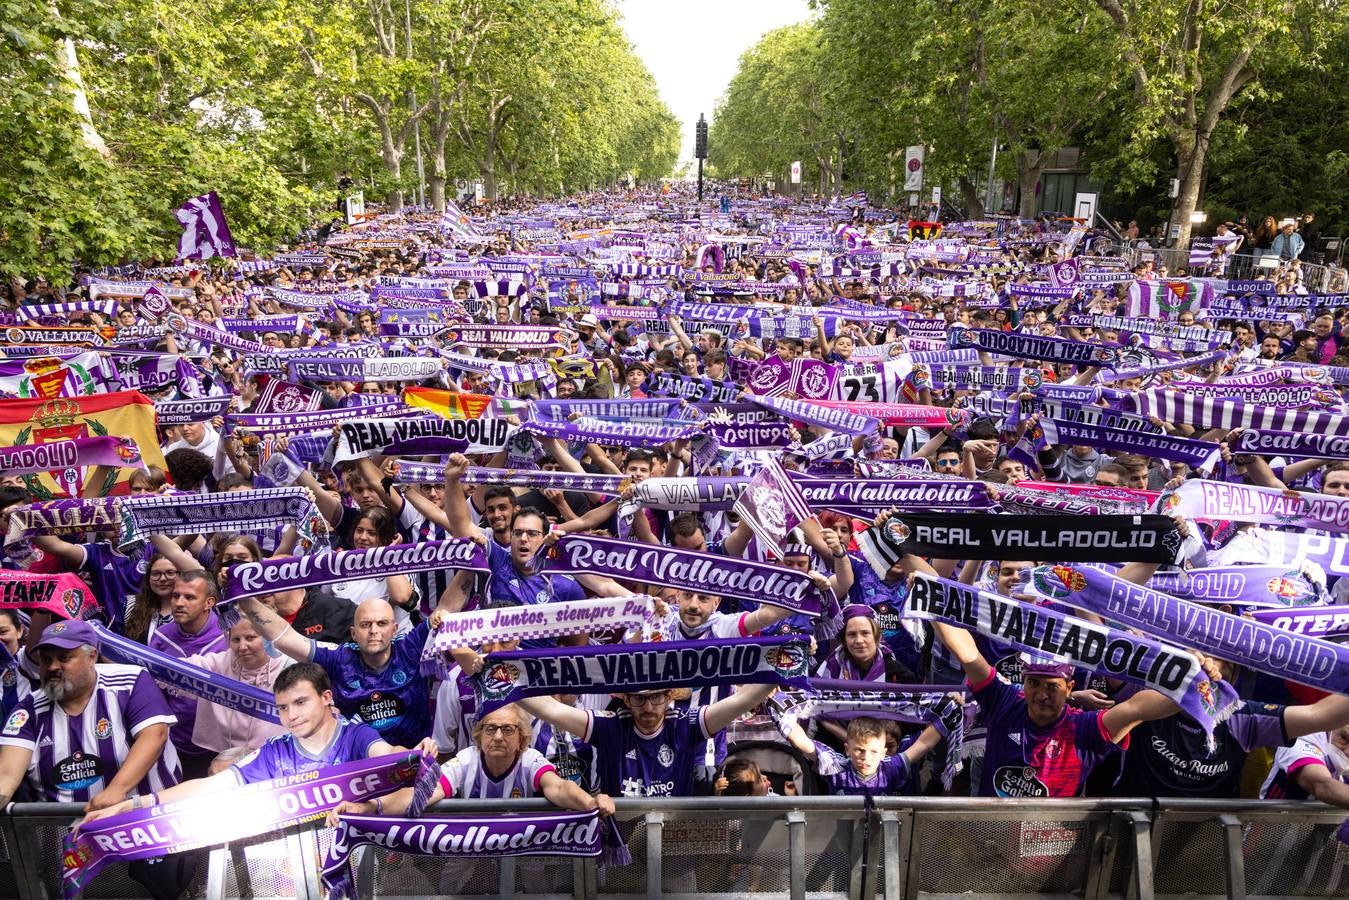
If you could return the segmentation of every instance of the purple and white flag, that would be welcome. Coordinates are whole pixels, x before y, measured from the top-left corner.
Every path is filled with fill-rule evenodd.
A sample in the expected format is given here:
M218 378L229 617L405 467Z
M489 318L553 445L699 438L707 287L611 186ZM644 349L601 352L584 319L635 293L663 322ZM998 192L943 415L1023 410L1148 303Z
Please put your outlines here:
M750 527L761 543L779 557L783 555L782 543L790 532L814 514L799 487L787 474L778 461L770 459L754 476L733 507Z
M227 257L238 255L215 190L188 201L176 211L176 217L185 230L179 240L177 259L208 259L214 256Z

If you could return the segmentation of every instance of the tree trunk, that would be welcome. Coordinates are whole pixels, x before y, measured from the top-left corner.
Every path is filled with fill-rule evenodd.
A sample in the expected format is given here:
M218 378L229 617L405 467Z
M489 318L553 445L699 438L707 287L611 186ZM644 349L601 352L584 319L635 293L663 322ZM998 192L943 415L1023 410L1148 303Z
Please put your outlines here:
M1171 224L1179 228L1175 248L1188 248L1192 230L1191 217L1198 204L1208 141L1207 136L1187 135L1173 139L1177 154L1177 178L1179 182L1179 192L1173 206Z
M1024 151L1017 156L1017 174L1021 194L1018 215L1022 218L1033 218L1036 213L1037 198L1036 189L1044 168L1045 153L1039 151Z
M402 209L404 197L401 182L401 154L394 154L384 153L384 159L386 168L394 181L387 195L387 203L389 207L389 212L396 213Z
M962 199L962 203L965 208L965 215L967 219L974 219L981 218L985 212L977 187L964 175L960 175L959 180L959 188Z
M432 208L438 213L444 213L446 200L445 191L446 179L443 174L433 174L428 177L428 185L430 189L430 198Z

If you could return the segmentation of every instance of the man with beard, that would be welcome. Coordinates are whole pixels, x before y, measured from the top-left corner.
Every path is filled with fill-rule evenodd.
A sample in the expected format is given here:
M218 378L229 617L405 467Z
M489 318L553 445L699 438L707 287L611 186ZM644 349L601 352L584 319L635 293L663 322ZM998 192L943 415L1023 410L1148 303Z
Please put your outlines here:
M133 665L97 664L99 635L89 623L73 620L49 624L32 652L39 662L42 689L26 696L0 728L0 809L9 803L27 772L44 802L84 802L86 814L109 809L130 798L150 797L180 782L179 758L168 732L176 720L160 690L147 671ZM195 858L179 854L156 860L132 862L128 871L156 897L177 897L192 878Z

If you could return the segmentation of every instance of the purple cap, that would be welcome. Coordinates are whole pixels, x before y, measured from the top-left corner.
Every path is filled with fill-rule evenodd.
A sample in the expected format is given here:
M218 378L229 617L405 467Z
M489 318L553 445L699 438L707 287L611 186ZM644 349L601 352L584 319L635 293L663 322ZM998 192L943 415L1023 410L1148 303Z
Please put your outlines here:
M842 616L845 621L858 617L871 619L875 619L876 615L873 608L864 604L851 604L843 608L842 612Z
M43 632L40 640L33 649L34 654L43 647L52 647L62 649L75 649L83 645L99 646L98 632L88 623L80 620L65 620L55 622L47 626Z
M1018 656L1023 666L1023 675L1031 675L1069 679L1073 678L1075 668L1072 664L1058 662L1048 657L1022 653Z

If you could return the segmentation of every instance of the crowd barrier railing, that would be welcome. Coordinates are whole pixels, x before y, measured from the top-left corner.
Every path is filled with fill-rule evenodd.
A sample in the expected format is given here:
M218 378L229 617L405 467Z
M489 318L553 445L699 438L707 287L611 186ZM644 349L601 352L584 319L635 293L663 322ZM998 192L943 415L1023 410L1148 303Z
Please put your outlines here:
M1349 893L1349 856L1334 835L1346 813L1315 803L1200 800L1011 800L928 797L847 798L839 797L700 798L618 799L618 818L634 861L629 866L601 868L594 861L538 857L450 862L370 850L355 868L357 897L597 897L712 896L875 898L917 900L921 897L1080 897L1088 900L1199 897L1258 898L1342 897ZM203 851L195 891L207 897L290 897L319 900L318 869L332 831L310 827ZM81 811L76 804L13 804L0 818L5 866L0 866L0 896L30 900L59 896L60 839ZM549 808L541 801L444 801L430 815L528 812ZM145 895L120 864L100 873L83 894L91 900Z
M1278 260L1268 254L1240 253L1233 255L1221 273L1213 273L1232 280L1250 280L1277 271ZM1152 259L1158 266L1165 266L1170 274L1175 275L1185 272L1200 274L1191 271L1188 250L1176 248L1143 248L1133 247L1126 256L1132 266ZM1332 268L1325 265L1300 262L1302 284L1311 292L1322 292L1329 290Z

